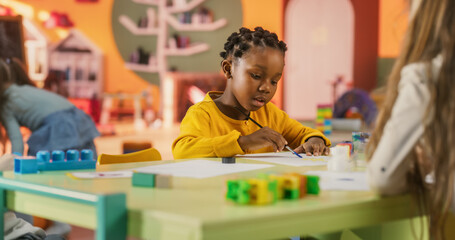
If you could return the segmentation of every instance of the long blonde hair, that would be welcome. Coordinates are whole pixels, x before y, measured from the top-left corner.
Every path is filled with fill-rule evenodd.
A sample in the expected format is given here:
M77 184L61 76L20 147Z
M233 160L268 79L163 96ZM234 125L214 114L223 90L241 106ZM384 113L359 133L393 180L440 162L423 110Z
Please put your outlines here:
M423 203L424 210L429 214L430 234L431 239L444 239L444 226L450 204L452 200L455 164L455 104L455 0L422 0L417 10L409 25L401 54L397 59L387 83L387 91L384 104L378 116L377 123L367 148L367 155L370 160L382 135L384 127L390 117L392 108L398 95L398 86L400 79L400 73L403 67L411 63L425 63L428 78L428 86L431 96L426 118L431 120L425 122L424 141L423 151L427 160L431 161L435 176L435 183L427 187L420 171L422 167L414 160L414 167L409 174L409 185L415 194L422 194L419 198ZM442 54L442 65L436 80L431 71L431 62L438 54ZM413 150L409 155L416 160Z

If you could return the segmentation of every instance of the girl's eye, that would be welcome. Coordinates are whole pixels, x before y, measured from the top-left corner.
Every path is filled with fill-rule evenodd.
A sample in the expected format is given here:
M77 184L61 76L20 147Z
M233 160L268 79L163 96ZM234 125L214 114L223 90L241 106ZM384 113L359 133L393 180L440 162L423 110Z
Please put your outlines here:
M254 79L260 79L261 77L262 76L252 73L250 73L250 76Z
M273 84L271 85L275 85L274 86L278 84L278 83L279 82L275 81L270 82Z

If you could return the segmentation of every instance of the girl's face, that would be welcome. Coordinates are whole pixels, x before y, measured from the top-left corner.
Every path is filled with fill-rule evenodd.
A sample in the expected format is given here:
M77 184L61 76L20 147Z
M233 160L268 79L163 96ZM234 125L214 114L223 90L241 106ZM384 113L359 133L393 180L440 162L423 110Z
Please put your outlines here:
M240 58L234 60L231 69L231 84L229 84L231 92L241 106L237 106L249 111L254 111L259 109L271 100L277 89L277 85L282 75L284 64L284 55L280 50L268 47L253 47Z

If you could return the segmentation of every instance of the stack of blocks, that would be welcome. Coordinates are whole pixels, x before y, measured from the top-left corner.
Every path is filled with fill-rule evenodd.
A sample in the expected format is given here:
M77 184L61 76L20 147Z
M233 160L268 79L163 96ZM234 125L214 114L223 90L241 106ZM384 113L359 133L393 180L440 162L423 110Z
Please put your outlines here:
M331 105L325 104L319 104L321 105L317 105L317 112L316 125L316 129L322 132L326 135L327 135L331 134L332 130L332 110Z
M348 157L350 157L353 153L353 143L349 141L344 141L342 142L337 144L336 146L344 147L348 148Z
M59 150L53 151L51 155L48 151L39 151L35 157L27 156L29 157L16 157L14 161L14 172L18 174L38 173L40 171L72 170L83 169L96 169L96 161L93 155L93 151L89 149L85 149L80 152L77 150L66 150L66 160L65 157L65 152Z
M256 178L249 179L227 180L227 190L226 197L227 199L239 204L265 205L274 203L281 199L285 199L294 200L302 198L306 196L306 194L319 194L319 176L302 175L297 173L286 173L288 174L278 175L273 174L260 176Z
M156 174L148 173L134 172L132 178L132 185L134 186L155 188L172 188L172 175Z

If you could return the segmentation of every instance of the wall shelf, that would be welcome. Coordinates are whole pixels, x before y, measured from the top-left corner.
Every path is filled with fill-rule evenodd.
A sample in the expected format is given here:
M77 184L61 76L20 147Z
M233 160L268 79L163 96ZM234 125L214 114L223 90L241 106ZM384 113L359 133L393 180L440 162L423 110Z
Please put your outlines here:
M174 6L167 6L167 0L129 0L135 3L157 7L149 7L146 12L147 16L147 28L139 28L135 22L129 17L124 15L119 16L118 21L134 35L156 35L156 46L152 50L156 59L155 65L146 65L128 62L125 63L125 67L133 71L152 73L158 73L161 84L161 90L164 99L170 95L166 87L166 77L168 77L168 56L189 56L204 52L210 49L209 43L189 43L189 46L185 48L169 48L169 28L173 28L177 32L191 31L198 32L205 32L214 31L227 26L227 20L223 18L217 20L209 23L181 23L174 14L179 13L190 12L206 0L172 0ZM165 127L171 125L173 121L163 111L162 116ZM185 41L185 45L189 42ZM162 106L163 109L166 107Z
M119 22L127 29L132 33L136 35L156 35L159 33L159 29L157 28L141 28L137 27L136 23L135 23L128 17L124 15L121 15L119 18Z
M211 23L207 23L189 24L180 23L174 16L168 14L167 19L168 22L175 30L180 31L213 31L225 26L227 24L227 20L223 18Z
M131 0L134 2L140 4L151 5L156 6L158 5L160 0Z
M187 3L183 6L175 6L167 7L167 11L170 13L175 13L186 12L191 10L199 5L206 0L190 0L192 1Z
M172 49L174 48L168 48L165 50L165 54L169 56L188 56L202 52L206 51L209 49L209 45L205 43L192 43L194 44L190 44L190 46L185 48L178 48Z
M125 62L125 67L131 70L135 71L144 72L155 73L159 71L158 66L148 65L143 64L131 63L127 62L126 64Z

